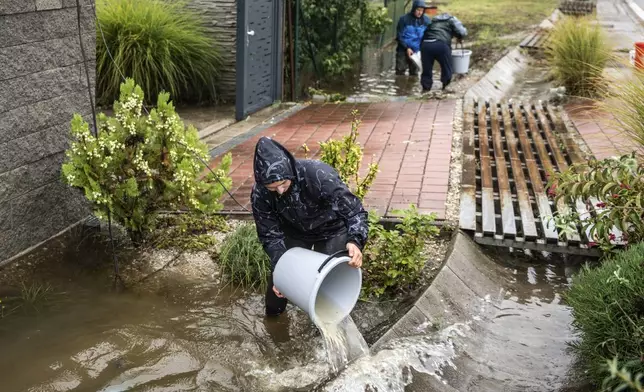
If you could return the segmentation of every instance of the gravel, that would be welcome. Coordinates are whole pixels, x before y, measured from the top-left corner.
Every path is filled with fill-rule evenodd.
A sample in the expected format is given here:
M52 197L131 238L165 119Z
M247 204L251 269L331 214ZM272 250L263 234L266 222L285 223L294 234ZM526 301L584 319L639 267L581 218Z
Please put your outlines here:
M454 112L453 125L452 148L450 167L450 172L448 194L446 206L446 214L445 219L447 225L453 228L458 227L460 201L460 197L462 170L463 160L462 162L463 122L463 99L458 99Z

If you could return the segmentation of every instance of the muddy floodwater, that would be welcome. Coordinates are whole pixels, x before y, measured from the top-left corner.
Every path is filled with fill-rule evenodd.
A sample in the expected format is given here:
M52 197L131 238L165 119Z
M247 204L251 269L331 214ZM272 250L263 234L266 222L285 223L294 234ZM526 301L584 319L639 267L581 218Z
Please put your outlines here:
M329 370L321 336L304 314L292 308L277 320L263 318L263 295L256 293L246 293L221 286L216 280L145 282L119 293L112 291L110 277L96 266L110 261L104 254L51 247L40 252L31 259L35 269L25 277L27 285L47 283L51 291L36 304L22 306L0 320L2 391L225 391L254 391L293 390L310 385L327 374ZM19 284L2 286L3 300L12 295L19 296Z
M130 279L127 291L115 292L111 286L110 257L90 244L86 246L49 246L31 254L18 263L32 267L15 278L30 288L47 281L48 295L34 304L25 304L0 320L2 391L284 391L326 390L363 392L367 386L405 391L422 381L422 373L445 381L464 344L479 340L471 325L419 325L418 336L389 342L385 349L357 359L335 377L329 377L331 370L321 335L304 313L292 307L278 319L266 319L263 314L263 294L245 293L220 284L215 273L202 279L156 275L142 282ZM565 351L570 315L560 296L576 268L558 260L514 260L514 255L497 258L512 283L503 306L512 309L494 323L504 322L511 331L516 328L515 320L526 320L529 326L531 317L544 318L560 334L559 343L540 354L540 358L564 368L571 362ZM21 295L19 283L10 284L12 269L0 270L0 297L5 305L13 303L9 298ZM517 347L507 346L509 358L516 354ZM502 346L497 346L499 358L504 358ZM353 316L357 324L362 324L365 318ZM531 358L527 350L521 358Z

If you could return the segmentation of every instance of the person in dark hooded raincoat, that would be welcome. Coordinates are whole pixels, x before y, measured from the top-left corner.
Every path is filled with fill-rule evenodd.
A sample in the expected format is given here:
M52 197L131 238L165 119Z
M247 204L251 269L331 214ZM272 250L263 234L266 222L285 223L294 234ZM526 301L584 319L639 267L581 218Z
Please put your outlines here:
M267 137L262 137L256 145L254 160L254 170L255 182L251 195L252 210L257 229L258 237L271 261L271 271L273 271L281 256L291 247L302 247L326 254L330 254L347 249L352 260L349 264L358 269L362 264L362 250L368 238L368 215L359 198L354 195L332 167L320 161L295 159L291 153L279 143ZM274 286L271 273L265 299L267 316L279 315L286 309L287 301Z

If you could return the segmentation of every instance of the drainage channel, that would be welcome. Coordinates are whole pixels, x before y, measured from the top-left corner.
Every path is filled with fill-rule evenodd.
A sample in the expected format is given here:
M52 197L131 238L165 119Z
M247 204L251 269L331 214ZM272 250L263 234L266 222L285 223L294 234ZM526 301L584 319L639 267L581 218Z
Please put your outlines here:
M477 243L497 246L530 249L540 251L596 256L600 253L589 245L589 230L579 227L572 231L562 232L556 227L553 218L558 213L564 214L570 209L576 210L583 216L594 213L593 203L579 201L574 205L567 205L562 201L555 202L548 192L548 178L550 173L564 171L573 163L583 162L582 153L555 110L546 103L512 102L478 101L466 101L464 111L464 144L463 187L461 202L460 228L473 235Z

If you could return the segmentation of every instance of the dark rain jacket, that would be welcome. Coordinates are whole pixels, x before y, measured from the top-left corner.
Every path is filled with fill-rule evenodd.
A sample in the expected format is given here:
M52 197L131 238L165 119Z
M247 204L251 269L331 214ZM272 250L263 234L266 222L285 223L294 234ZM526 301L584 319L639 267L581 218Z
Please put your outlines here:
M430 25L431 21L429 17L423 14L420 19L415 17L414 13L417 8L425 8L426 6L424 1L413 1L412 8L410 12L400 17L397 26L397 40L398 42L397 51L406 51L407 48L411 48L415 52L419 52L423 35L428 25Z
M462 39L467 35L467 30L457 18L447 13L443 13L434 17L430 26L425 31L423 40L438 40L446 43L447 45L451 46L452 38L454 37Z
M291 237L310 242L325 240L346 232L349 240L362 250L368 238L368 215L359 199L347 187L333 168L325 163L313 160L297 160L280 143L263 136L256 145L254 160L255 183L251 195L252 209L259 239L270 258L273 269L286 250L285 237ZM284 180L291 180L292 184L288 191L282 195L268 190L264 185Z

